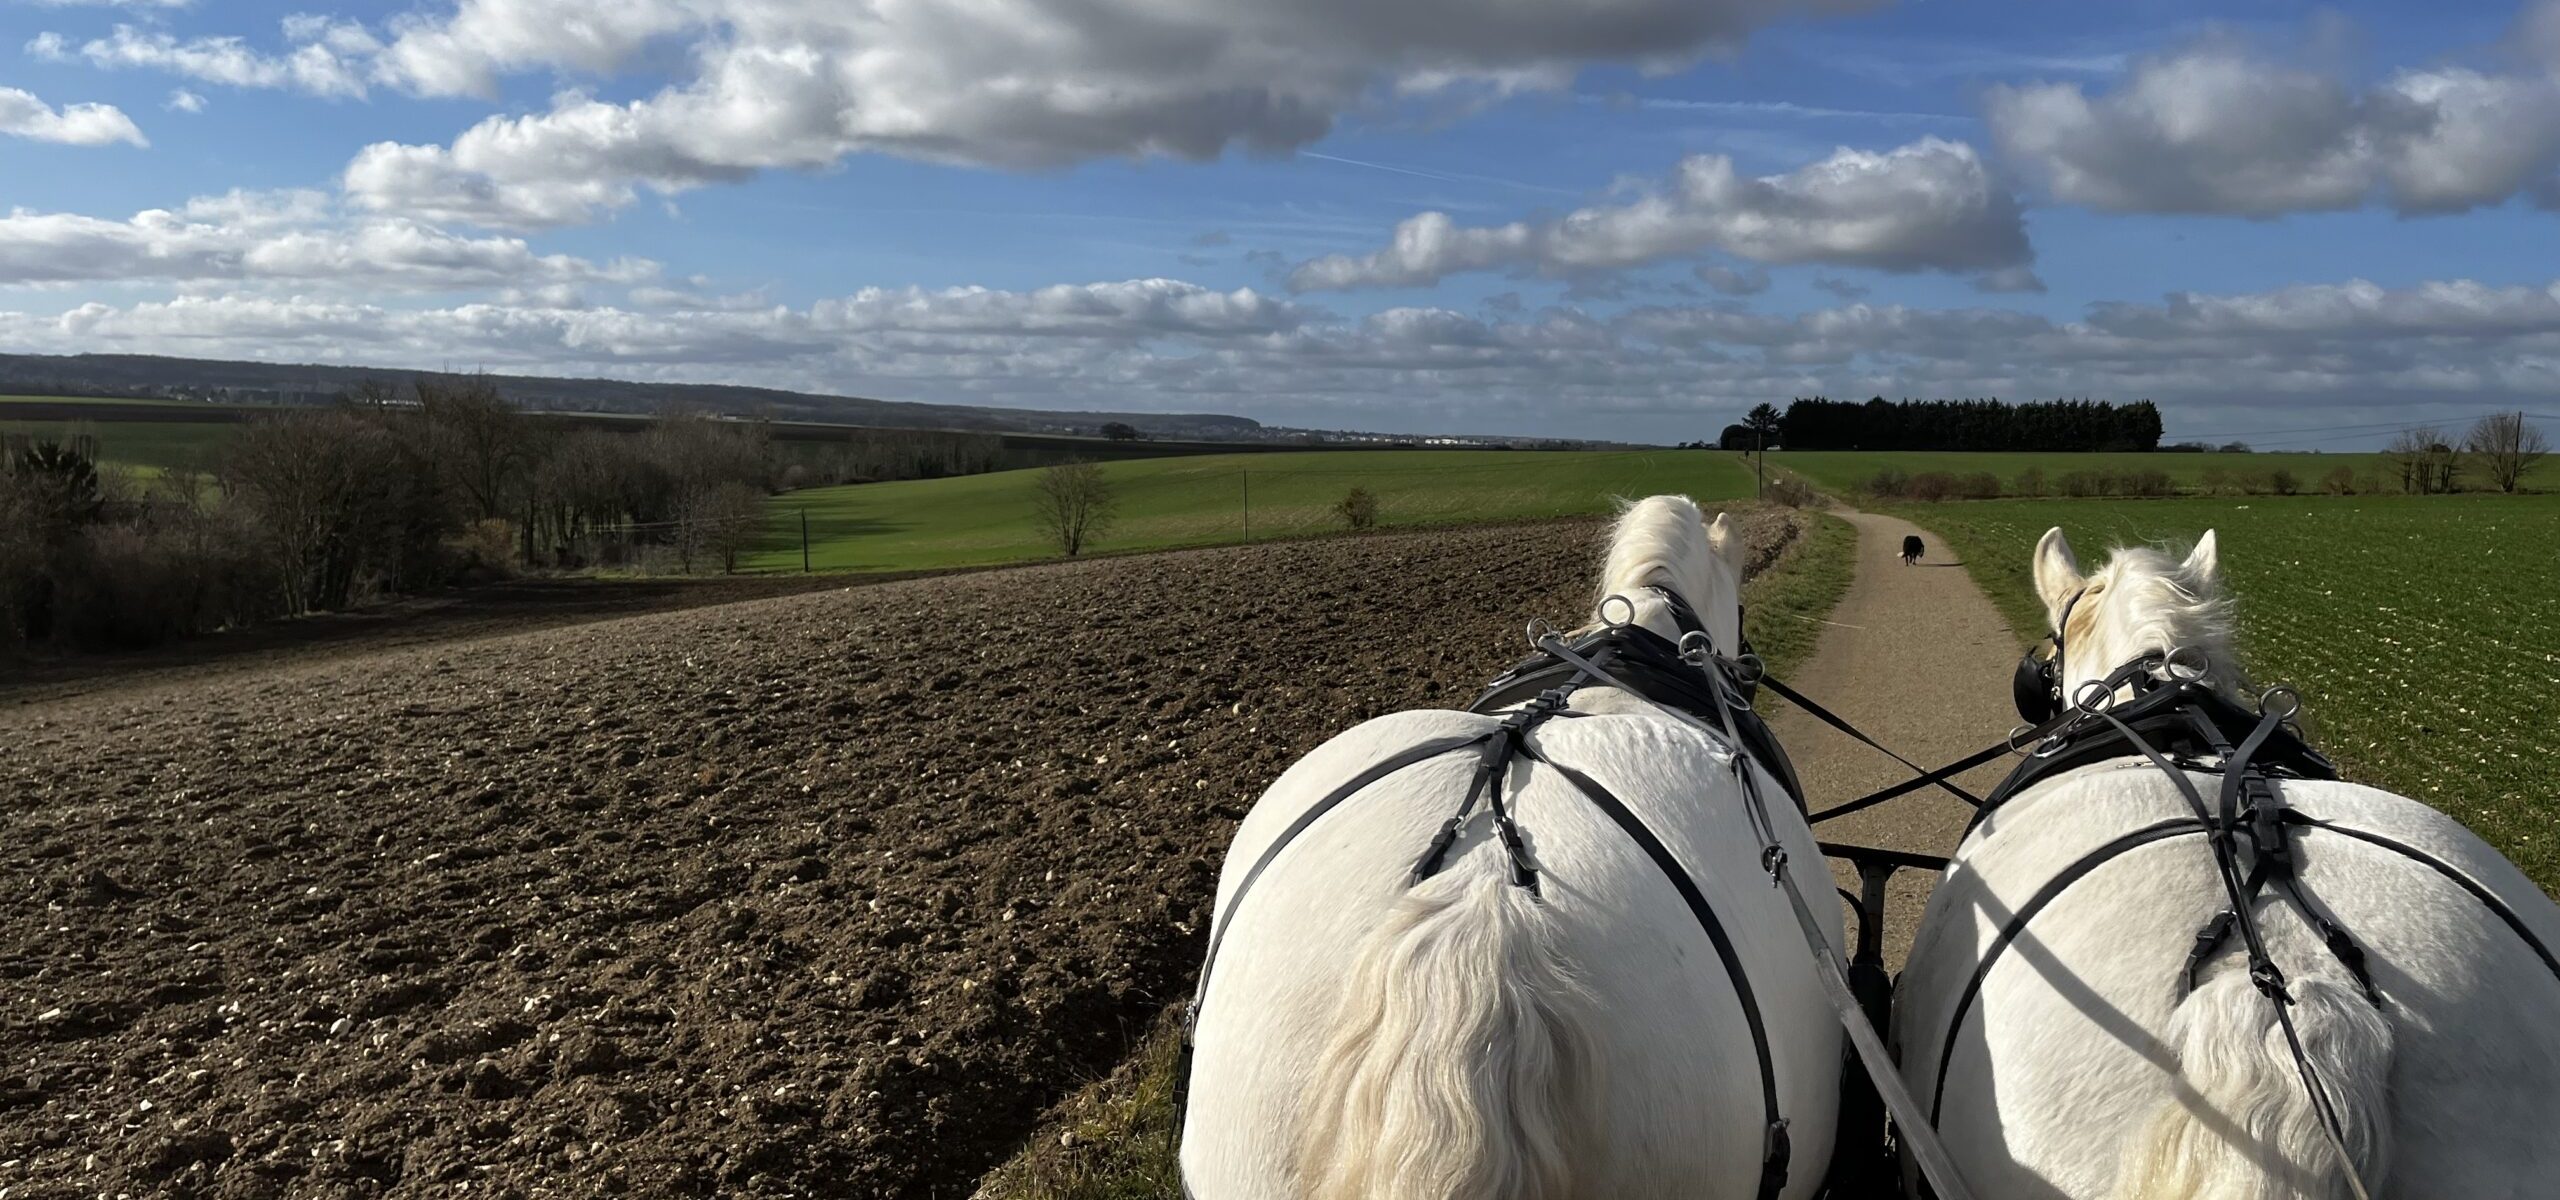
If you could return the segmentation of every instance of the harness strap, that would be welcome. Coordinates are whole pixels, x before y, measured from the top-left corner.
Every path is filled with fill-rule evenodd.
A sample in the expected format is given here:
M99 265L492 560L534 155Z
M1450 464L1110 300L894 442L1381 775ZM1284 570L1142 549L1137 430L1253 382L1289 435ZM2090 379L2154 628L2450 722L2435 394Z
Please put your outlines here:
M1614 794L1586 774L1541 755L1532 747L1523 747L1523 755L1558 772L1629 837L1676 890L1713 947L1736 994L1752 1041L1767 1128L1758 1200L1774 1200L1784 1190L1792 1154L1787 1121L1781 1111L1770 1044L1760 1008L1731 937L1687 871L1667 845Z
M2139 847L2173 837L2207 833L2206 827L2199 821L2181 818L2159 823L2124 834L2089 852L2051 879L2010 917L1990 944L1967 981L1952 1012L1937 1063L1928 1119L1933 1127L1941 1114L1944 1094L1956 1041L1971 1009L1995 964L2024 931L2029 921L2072 886L2110 860Z
M1984 804L1982 799L1950 781L1944 772L1932 772L1878 742L1826 708L1772 676L1763 676L1761 683L1809 714L1862 743L1883 753L1921 776L1921 780L1890 794L1895 795L1923 785L1935 786L1979 809ZM1855 810L1845 805L1827 811L1829 815L1840 815L1844 809ZM1861 808L1871 802L1881 802L1872 798L1850 803Z
M1983 764L2002 757L2011 752L2006 742L1988 747L1961 759L1899 783L1815 813L1808 818L1809 823L1817 824L1866 809L1926 787L1945 785L1945 781ZM1768 680L1775 687L1782 686Z
M2217 833L2208 843L2216 869L2230 901L2234 927L2247 949L2250 980L2269 1001L2310 1101L2357 1200L2371 1200L2347 1147L2343 1123L2325 1085L2303 1048L2291 1011L2295 1002L2287 988L2285 976L2266 949L2226 834ZM2172 781L2201 822L2211 826L2212 817L2190 779L2134 731L2101 706L2093 715L2112 724ZM2271 711L2251 738L2259 742L2280 721Z
M2293 810L2286 810L2284 819L2286 823L2335 833L2381 847L2428 867L2463 889L2480 902L2534 952L2552 974L2556 982L2560 980L2560 957L2527 926L2519 915L2486 887L2450 864L2424 851L2383 835L2340 825Z
M1227 906L1227 916L1213 932L1198 984L1186 1015L1186 1023L1196 1021L1197 1012L1206 999L1219 950L1243 899L1264 871L1301 833L1339 805L1384 777L1432 758L1500 736L1500 728L1492 732L1473 736L1435 739L1377 762L1337 787L1304 812L1265 849L1239 883Z
M1857 1058L1897 1126L1907 1130L1930 1129L1930 1123L1919 1115L1917 1102L1850 984L1836 950L1829 944L1808 905L1785 871L1785 860L1781 858L1774 869L1812 954L1818 980L1851 1042ZM1907 1138L1902 1143L1911 1150L1922 1174L1942 1200L1973 1200L1941 1141L1933 1135Z
M2380 1004L2380 994L2371 977L2364 951L2335 917L2302 884L2286 829L2285 808L2271 781L2256 767L2256 757L2283 720L2275 711L2264 714L2248 736L2234 749L2216 724L2199 712L2189 709L2190 720L2224 755L2219 811L2214 836L2217 854L2231 854L2234 839L2244 839L2250 844L2252 861L2237 904L2253 908L2269 883L2273 883L2357 982L2369 1003ZM2199 972L2211 955L2242 922L2236 909L2225 909L2200 929L2185 968L2185 981L2192 990Z
M1416 885L1437 873L1480 795L1486 797L1498 839L1511 862L1513 883L1539 895L1538 875L1515 821L1508 812L1504 795L1510 760L1522 750L1527 730L1563 709L1564 693L1560 690L1543 693L1536 700L1504 717L1497 732L1485 741L1483 759L1457 812L1445 821L1412 871L1408 886Z

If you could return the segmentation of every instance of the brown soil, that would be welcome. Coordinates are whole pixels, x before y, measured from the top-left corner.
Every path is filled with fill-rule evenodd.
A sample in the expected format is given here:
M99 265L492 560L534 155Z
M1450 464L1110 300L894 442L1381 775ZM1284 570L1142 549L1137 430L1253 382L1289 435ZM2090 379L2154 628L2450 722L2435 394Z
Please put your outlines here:
M622 578L542 577L508 580L388 601L356 609L274 621L136 651L82 654L0 651L0 705L31 703L108 687L128 686L146 675L168 682L205 679L226 672L269 670L283 663L379 654L387 650L593 622L613 617L683 609L892 581L921 574L841 575L776 573L764 575Z
M153 672L0 705L0 877L27 881L0 915L0 1187L9 1196L727 1195L958 1196L1066 1090L1109 1069L1194 971L1217 862L1237 818L1283 766L1342 727L1395 708L1459 704L1517 654L1526 617L1574 618L1587 602L1598 527L1562 523L1200 551L903 582L542 630L208 672Z

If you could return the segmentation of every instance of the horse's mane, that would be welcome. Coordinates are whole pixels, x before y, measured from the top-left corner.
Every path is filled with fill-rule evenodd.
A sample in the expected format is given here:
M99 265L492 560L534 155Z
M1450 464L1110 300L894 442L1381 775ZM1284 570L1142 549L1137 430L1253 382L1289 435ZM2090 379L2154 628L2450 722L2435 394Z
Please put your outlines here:
M1684 497L1663 495L1623 504L1619 517L1612 524L1595 607L1612 595L1647 586L1668 587L1693 605L1704 606L1712 594L1711 549L1708 544L1702 515L1695 503Z
M2185 555L2159 545L2113 547L2105 566L2089 579L2090 586L2103 584L2114 612L2136 614L2136 619L2118 625L2119 644L2112 648L2118 659L2182 649L2201 651L2211 660L2212 684L2237 696L2250 690L2235 653L2236 616L2234 601L2217 580L2201 578L2185 568Z

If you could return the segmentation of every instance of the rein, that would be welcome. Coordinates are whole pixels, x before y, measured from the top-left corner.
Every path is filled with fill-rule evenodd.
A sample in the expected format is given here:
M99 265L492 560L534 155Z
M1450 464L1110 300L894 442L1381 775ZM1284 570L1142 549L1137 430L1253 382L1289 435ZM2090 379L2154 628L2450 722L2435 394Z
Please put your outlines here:
M1851 974L1869 966L1880 981L1882 965L1866 963L1868 945L1881 938L1862 909L1860 961L1846 971L1788 870L1788 858L1751 767L1757 765L1777 779L1801 812L1805 801L1792 766L1751 705L1753 687L1762 682L1889 754L1883 747L1770 678L1746 643L1735 656L1722 655L1692 608L1676 594L1655 586L1683 633L1676 645L1634 623L1634 603L1619 595L1602 602L1603 626L1573 642L1533 623L1530 638L1540 653L1496 679L1469 709L1478 713L1518 704L1495 728L1475 737L1436 740L1381 761L1321 798L1263 851L1229 898L1226 916L1213 931L1198 987L1185 1010L1173 1134L1178 1149L1196 1026L1226 933L1251 886L1286 846L1326 813L1391 773L1442 755L1475 747L1482 756L1467 792L1415 863L1408 887L1435 875L1482 796L1510 868L1510 882L1540 898L1539 871L1503 799L1510 762L1521 757L1548 766L1622 830L1670 882L1713 946L1739 1001L1752 1038L1765 1120L1759 1200L1776 1200L1787 1181L1793 1151L1761 1010L1731 937L1677 856L1633 811L1592 777L1540 754L1527 740L1534 727L1548 719L1588 715L1568 708L1572 693L1582 686L1612 686L1689 719L1733 749L1731 761L1771 884L1786 894L1814 959L1818 977L1879 1097L1909 1138L1905 1142L1927 1178L1947 1200L1971 1200L1949 1157L1928 1128L1878 1033L1870 1007L1880 1007L1872 982L1863 998ZM1945 859L1823 843L1822 851L1853 858L1875 894L1896 866L1945 867ZM1628 621L1604 620L1612 602L1626 606ZM1937 785L1973 799L1941 779Z

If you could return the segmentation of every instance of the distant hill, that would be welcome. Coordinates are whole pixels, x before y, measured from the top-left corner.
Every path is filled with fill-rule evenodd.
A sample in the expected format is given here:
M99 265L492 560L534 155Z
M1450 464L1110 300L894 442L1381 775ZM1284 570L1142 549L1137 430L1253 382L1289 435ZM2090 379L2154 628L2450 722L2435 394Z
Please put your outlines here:
M1276 436L1255 420L1232 415L1086 411L1062 412L893 401L716 384L683 384L486 374L488 381L526 408L552 411L655 414L674 408L875 427L980 430L993 432L1091 434L1108 421L1125 423L1151 436L1221 441L1254 440ZM324 404L365 379L396 382L437 372L355 366L269 363L138 355L89 354L66 356L0 354L0 394L179 398L233 403Z

